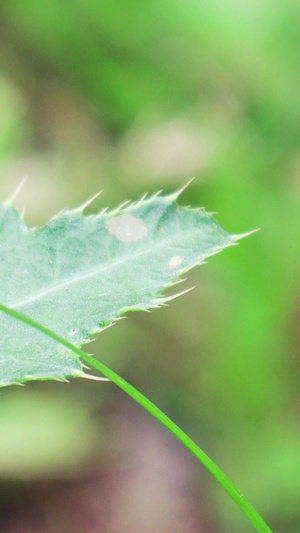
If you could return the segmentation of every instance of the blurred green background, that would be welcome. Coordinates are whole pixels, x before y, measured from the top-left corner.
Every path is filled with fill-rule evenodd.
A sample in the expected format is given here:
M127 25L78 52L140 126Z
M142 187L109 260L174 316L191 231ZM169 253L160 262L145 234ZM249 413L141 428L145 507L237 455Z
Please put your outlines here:
M258 232L190 274L185 286L197 285L195 290L152 314L133 314L102 334L88 349L125 377L163 409L206 450L260 512L276 533L300 532L300 354L299 350L300 286L300 104L300 3L296 0L186 0L120 1L2 0L0 8L0 201L10 196L25 174L29 178L18 200L18 207L26 210L26 222L35 227L63 208L78 205L100 190L106 191L91 206L95 210L162 189L170 193L195 175L196 179L182 197L182 202L217 211L220 223L234 234L261 227ZM12 533L107 533L250 533L254 529L215 481L168 433L113 386L74 380L68 385L55 383L31 383L22 388L2 389L0 401L0 531Z

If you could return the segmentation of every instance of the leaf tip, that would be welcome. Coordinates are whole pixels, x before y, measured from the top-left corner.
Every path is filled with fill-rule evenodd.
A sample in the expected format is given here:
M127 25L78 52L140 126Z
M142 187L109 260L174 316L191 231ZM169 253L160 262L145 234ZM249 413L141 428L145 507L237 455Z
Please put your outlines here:
M261 228L257 228L241 234L233 234L231 237L233 242L236 243L243 238L248 236L261 230Z

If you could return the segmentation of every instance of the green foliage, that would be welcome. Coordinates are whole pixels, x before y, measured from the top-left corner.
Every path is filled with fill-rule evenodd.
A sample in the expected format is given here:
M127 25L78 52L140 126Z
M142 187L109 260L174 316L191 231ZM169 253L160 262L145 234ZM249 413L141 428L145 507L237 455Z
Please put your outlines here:
M77 204L100 187L107 190L107 204L116 205L124 198L137 198L143 191L155 189L162 181L171 188L193 174L199 178L185 195L186 203L219 210L222 225L232 232L259 226L263 230L239 249L212 259L208 268L195 269L190 279L198 288L166 309L149 316L138 312L98 337L91 350L98 358L122 372L178 420L184 412L185 425L201 442L204 435L207 448L280 533L300 532L300 460L296 450L300 448L299 406L300 388L299 353L300 251L299 89L300 3L293 0L244 2L238 0L187 2L165 0L143 3L132 0L92 2L77 0L71 3L6 0L1 4L1 116L0 197L5 199L22 174L30 174L29 184L17 205L26 207L28 225L41 225L60 207ZM221 532L252 531L219 489L201 476L201 495L211 494L208 518ZM118 407L119 397L108 387L89 386L84 380L76 380L72 387L31 384L40 393L39 406L48 389L60 390L66 397L76 390L72 400L75 413L88 389L91 409L107 398ZM175 142L186 127L197 135L193 144ZM98 409L107 426L111 426L111 409ZM116 453L112 460L114 472L123 466ZM18 394L18 388L12 387L4 396Z
M109 212L103 211L97 215L83 216L85 206L65 212L55 217L43 227L33 230L29 229L10 202L0 205L0 301L9 307L20 312L72 342L75 346L80 347L89 341L91 335L104 329L130 310L146 310L161 306L175 296L162 296L161 292L172 284L190 268L203 262L205 258L235 243L238 237L223 230L210 214L201 209L181 208L175 203L179 193L167 196L154 196ZM78 357L68 349L30 327L2 314L0 322L1 350L0 385L4 386L39 379L65 379L71 377L88 377Z

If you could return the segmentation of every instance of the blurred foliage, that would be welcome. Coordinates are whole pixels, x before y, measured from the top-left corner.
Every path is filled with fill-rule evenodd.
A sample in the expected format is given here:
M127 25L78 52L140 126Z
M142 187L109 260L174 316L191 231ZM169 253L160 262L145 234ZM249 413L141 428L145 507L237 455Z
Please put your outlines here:
M102 333L92 348L104 362L114 367L163 408L197 440L238 485L278 533L293 533L300 530L299 330L300 302L299 282L300 130L299 86L300 4L294 0L210 0L182 2L165 0L143 3L132 0L104 2L75 0L71 2L4 0L1 5L0 110L0 193L3 200L26 173L30 177L18 204L27 208L27 222L38 225L63 207L77 204L102 188L106 198L95 201L94 210L162 187L169 192L194 175L198 177L185 194L185 202L219 211L221 224L231 233L261 228L260 232L243 241L239 247L214 258L189 278L189 285L198 285L191 294L150 316L133 315L110 330ZM113 407L123 400L110 386L72 382L71 386L31 384L21 391L22 398L34 392L44 402L53 394L53 413L57 407L57 391L68 399L76 389L72 402L85 409L89 418L96 412L109 423ZM202 507L209 506L210 518L200 531L253 531L212 479L199 474ZM12 412L16 391L4 401L1 410ZM115 435L101 424L99 430L112 444ZM110 461L117 463L118 453Z

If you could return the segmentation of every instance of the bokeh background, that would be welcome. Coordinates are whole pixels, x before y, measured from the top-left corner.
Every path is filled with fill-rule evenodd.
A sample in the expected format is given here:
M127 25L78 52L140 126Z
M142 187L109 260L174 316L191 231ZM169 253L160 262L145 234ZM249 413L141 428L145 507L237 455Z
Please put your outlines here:
M26 223L35 227L63 208L76 206L100 190L105 191L90 208L95 210L162 189L169 193L196 175L181 201L219 212L218 219L227 230L237 233L260 227L261 231L215 257L189 275L185 287L196 285L195 290L152 314L133 314L102 334L89 348L161 407L206 450L248 498L277 533L300 532L300 372L299 350L300 286L300 217L300 3L296 0L154 0L145 3L134 0L44 0L2 0L0 8L0 201L10 196L25 174L29 178L18 200L18 208L26 208ZM254 531L245 518L215 481L166 430L112 385L74 380L68 385L51 382L35 383L0 391L0 530L4 533L225 533Z

